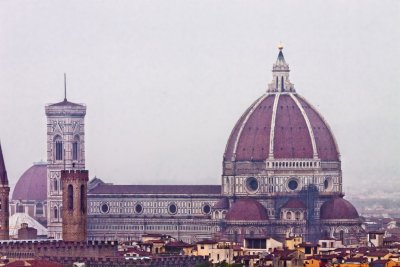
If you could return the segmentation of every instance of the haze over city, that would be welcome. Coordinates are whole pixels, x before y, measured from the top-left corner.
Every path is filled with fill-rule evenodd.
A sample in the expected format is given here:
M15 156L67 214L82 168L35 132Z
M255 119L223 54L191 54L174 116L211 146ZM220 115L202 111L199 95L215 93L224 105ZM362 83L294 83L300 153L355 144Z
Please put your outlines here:
M396 1L250 1L197 1L119 1L115 2L75 1L62 2L44 1L1 1L0 6L0 93L0 137L11 187L34 161L46 160L46 120L44 112L44 104L62 101L64 97L63 74L67 74L67 100L87 104L86 129L86 167L93 176L118 184L220 184L222 158L228 137L237 120L256 98L263 94L272 78L271 70L278 53L277 44L282 41L285 57L291 68L291 79L297 91L314 105L330 125L338 143L342 161L344 191L352 191L378 180L383 187L384 181L394 182L399 177L400 125L399 101L400 67L400 32L400 3Z

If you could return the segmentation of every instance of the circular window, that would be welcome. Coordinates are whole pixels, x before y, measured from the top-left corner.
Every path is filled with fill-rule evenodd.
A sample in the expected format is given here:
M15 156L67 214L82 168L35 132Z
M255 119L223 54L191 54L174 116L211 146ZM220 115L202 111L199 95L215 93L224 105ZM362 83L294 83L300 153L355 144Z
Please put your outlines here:
M289 181L288 184L288 188L291 190L296 190L298 187L298 182L294 179L293 179Z
M211 212L211 208L209 204L205 204L204 206L203 204L202 210L204 214L209 214Z
M170 204L168 207L168 212L171 214L176 214L177 212L177 208L176 204Z
M140 204L136 204L135 207L135 212L138 213L142 213L143 210L143 206Z
M100 208L102 213L108 213L110 208L109 209L109 205L107 203L103 203L105 204L102 204Z
M250 191L255 191L257 190L259 186L258 181L257 179L253 177L249 177L248 179L247 177L246 184L246 188Z

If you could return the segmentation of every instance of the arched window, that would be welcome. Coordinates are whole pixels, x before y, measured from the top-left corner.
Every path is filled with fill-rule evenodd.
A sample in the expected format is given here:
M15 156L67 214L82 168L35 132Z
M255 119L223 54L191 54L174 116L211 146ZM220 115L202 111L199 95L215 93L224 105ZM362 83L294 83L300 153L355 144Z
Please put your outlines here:
M292 213L291 212L287 212L286 217L287 220L291 220L292 218Z
M84 214L85 210L85 189L84 185L81 185L80 192L80 206L81 212L83 212Z
M234 242L238 243L239 241L239 234L237 230L235 230L233 234Z
M284 89L284 79L282 75L281 80L281 90L283 93Z
M295 212L295 218L296 220L300 220L300 215L301 215L299 211Z
M342 242L343 244L344 242L344 230L340 230L339 234L339 238Z
M54 142L55 160L62 160L63 158L63 144L61 136L57 135L54 139Z
M276 77L276 88L278 91L278 77Z
M68 197L68 210L73 210L73 187L70 183L70 185L68 185L67 195Z
M58 208L55 206L53 209L53 215L54 219L58 219Z
M43 215L43 204L41 203L37 203L36 206L36 215Z
M74 140L72 144L72 159L74 160L78 160L79 148L79 137L77 134L74 138Z
M53 184L54 191L57 191L58 189L58 181L56 177L54 180L54 186Z

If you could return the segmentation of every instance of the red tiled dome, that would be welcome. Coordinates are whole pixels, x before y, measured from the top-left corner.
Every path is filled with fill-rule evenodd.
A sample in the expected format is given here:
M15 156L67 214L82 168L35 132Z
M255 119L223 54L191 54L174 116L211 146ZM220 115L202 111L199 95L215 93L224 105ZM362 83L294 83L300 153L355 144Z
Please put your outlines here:
M244 198L246 199L240 199L233 203L232 207L230 208L225 217L226 220L247 221L248 220L268 220L267 210L266 210L264 206L257 201L253 199L249 198Z
M19 179L14 189L12 196L12 200L28 200L43 201L47 199L47 165L44 163L37 163L32 166L26 171L23 174Z
M233 129L227 143L224 155L224 161L265 161L271 152L275 159L312 159L315 155L323 161L339 161L339 153L332 133L320 114L304 99L296 93L266 93L252 104L241 117ZM314 142L315 148L312 147Z
M359 218L359 215L357 211L353 205L348 201L342 198L337 197L329 200L324 203L323 204L320 209L320 219L326 220L333 219L355 219Z
M306 207L304 203L300 199L296 198L290 198L282 207L282 208L291 209L306 209Z

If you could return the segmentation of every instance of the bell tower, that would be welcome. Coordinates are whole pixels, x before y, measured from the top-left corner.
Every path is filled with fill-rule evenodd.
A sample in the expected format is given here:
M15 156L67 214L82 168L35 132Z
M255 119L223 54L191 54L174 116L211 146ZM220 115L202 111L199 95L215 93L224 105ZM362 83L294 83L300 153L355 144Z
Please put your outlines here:
M58 103L46 105L45 110L47 121L47 200L48 198L47 211L48 236L57 239L62 239L62 218L61 214L62 206L62 195L61 170L85 170L85 147L84 136L85 138L84 120L86 113L86 106L83 104L78 104L68 101L65 93L64 101Z
M62 196L62 232L63 240L77 242L86 241L87 237L87 194L88 170L80 170L76 171L72 170L61 170Z
M8 179L3 156L2 149L0 143L0 240L8 240L9 238L9 196L10 188L8 184Z

